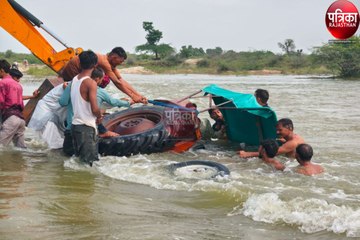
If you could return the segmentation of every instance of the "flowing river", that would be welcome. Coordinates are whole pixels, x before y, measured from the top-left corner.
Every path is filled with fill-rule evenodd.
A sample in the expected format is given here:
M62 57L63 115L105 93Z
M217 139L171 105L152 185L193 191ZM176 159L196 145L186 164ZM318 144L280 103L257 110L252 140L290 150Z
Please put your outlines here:
M313 161L325 167L325 173L312 177L300 175L294 172L297 163L284 157L279 159L287 165L284 172L275 171L257 158L241 159L236 153L238 146L221 141L206 142L206 149L177 154L168 152L164 153L126 157L103 156L92 168L78 163L77 159L63 157L59 151L50 151L28 128L26 134L27 150L21 150L10 147L0 149L0 239L247 239L257 240L270 239L343 239L360 237L360 154L359 150L360 136L360 114L359 103L360 82L329 79L312 79L299 76L219 76L197 75L123 75L129 82L149 99L160 98L174 99L184 97L212 83L231 90L252 93L259 87L270 91L269 105L276 111L278 119L288 117L293 120L296 133L300 134L314 149ZM212 179L188 179L175 176L166 168L169 164L188 160L209 160L221 163L230 168L231 176ZM24 93L30 94L41 83L23 80ZM201 110L208 106L208 100L204 98L193 99ZM123 97L111 84L107 91ZM202 113L200 118L207 118L208 114Z

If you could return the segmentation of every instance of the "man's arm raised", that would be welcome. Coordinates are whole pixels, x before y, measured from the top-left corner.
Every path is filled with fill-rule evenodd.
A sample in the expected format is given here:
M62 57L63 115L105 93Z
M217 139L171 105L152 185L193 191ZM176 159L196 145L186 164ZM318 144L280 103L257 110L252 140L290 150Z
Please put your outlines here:
M138 103L140 102L144 102L144 97L140 94L126 81L119 75L118 73L119 77L112 71L108 73L107 73L110 78L117 88L126 94L134 100L134 102ZM116 69L113 71L117 71Z

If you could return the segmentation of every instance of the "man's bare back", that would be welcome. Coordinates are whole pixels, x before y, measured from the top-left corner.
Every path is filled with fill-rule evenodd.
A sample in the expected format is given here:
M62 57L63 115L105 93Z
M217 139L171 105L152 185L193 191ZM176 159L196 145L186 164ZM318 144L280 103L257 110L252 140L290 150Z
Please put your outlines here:
M296 170L296 172L302 174L310 176L313 175L322 173L325 170L321 166L317 164L312 164L311 159L313 155L313 151L312 147L308 144L299 144L296 149L296 158L300 165Z
M311 163L311 164L303 166L299 166L296 172L302 174L309 176L319 174L323 172L324 170L320 165L314 164Z

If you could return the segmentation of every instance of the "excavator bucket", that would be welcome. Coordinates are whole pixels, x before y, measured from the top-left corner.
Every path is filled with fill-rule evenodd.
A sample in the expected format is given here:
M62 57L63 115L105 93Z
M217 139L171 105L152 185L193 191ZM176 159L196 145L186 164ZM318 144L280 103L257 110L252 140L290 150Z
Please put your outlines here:
M67 62L74 56L80 53L83 49L79 48L75 49L71 48L67 48L59 52L56 51L34 26L36 25L41 27L42 22L39 20L13 0L0 0L0 26L27 48L45 64L58 73ZM58 39L51 34L54 38Z

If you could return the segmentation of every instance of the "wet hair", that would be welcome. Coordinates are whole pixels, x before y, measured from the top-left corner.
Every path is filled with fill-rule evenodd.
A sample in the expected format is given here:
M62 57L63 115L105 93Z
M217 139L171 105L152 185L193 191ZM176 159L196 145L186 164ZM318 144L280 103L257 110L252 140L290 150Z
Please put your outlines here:
M262 103L267 104L267 102L269 98L269 94L267 90L263 89L257 89L255 92L255 97L260 99Z
M208 110L209 115L210 115L216 110L220 110L217 108L212 108Z
M189 102L184 106L187 108L195 108L196 110L197 106L195 103Z
M261 145L264 149L268 157L272 158L275 157L278 151L279 147L276 141L277 140L271 139L267 139L263 141L262 140Z
M283 118L277 121L279 122L276 124L280 124L284 127L290 130L294 130L294 128L292 120L288 118Z
M15 68L11 68L9 72L9 73L11 76L11 77L19 79L24 76L23 75L19 70Z
M80 53L79 57L80 61L80 65L83 70L87 69L91 69L92 68L96 65L98 61L98 57L97 56L93 51L89 50L88 51L84 51Z
M91 78L95 80L97 78L102 78L104 76L104 72L100 67L96 67L96 69L95 67L91 74Z
M5 59L1 59L0 62L0 69L2 69L7 73L9 73L10 69L11 66L9 62L8 63Z
M120 57L124 57L122 58L127 59L127 55L125 51L122 47L115 47L115 49L114 47L110 53L111 54L116 54Z
M310 161L313 155L313 151L312 147L308 144L299 144L296 149L296 152L301 160L304 161Z

